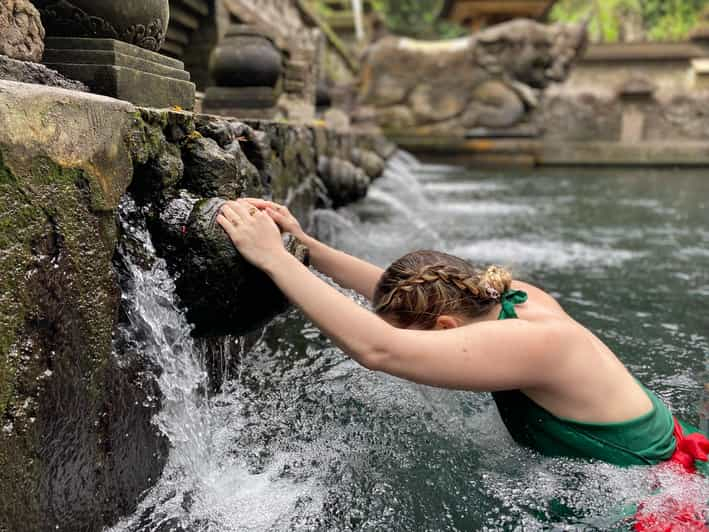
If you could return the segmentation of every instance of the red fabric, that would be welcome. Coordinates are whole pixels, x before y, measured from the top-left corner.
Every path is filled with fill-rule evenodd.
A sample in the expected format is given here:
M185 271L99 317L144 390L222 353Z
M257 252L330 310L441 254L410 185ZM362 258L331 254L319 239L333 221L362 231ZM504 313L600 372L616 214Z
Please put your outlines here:
M633 529L638 532L705 532L709 531L704 515L707 508L697 507L690 503L679 501L669 496L663 503L662 515L651 513L647 514L643 513L643 504L639 505L635 518ZM680 424L675 417L673 434L676 441L676 447L672 457L664 464L676 467L680 465L680 470L687 474L691 474L696 471L695 460L707 461L709 450L709 440L702 433L694 433L685 437Z

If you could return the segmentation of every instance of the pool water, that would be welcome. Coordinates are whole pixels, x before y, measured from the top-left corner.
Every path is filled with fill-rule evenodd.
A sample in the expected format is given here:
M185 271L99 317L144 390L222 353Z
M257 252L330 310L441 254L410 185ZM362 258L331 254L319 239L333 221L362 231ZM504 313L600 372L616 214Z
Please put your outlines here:
M371 531L508 530L607 530L623 527L624 507L646 499L649 506L659 474L667 490L683 500L699 502L709 499L709 481L641 468L622 469L606 464L542 457L515 444L506 432L489 394L438 390L362 369L347 358L295 309L250 337L225 339L221 348L227 375L219 391L207 400L184 390L204 379L203 347L185 339L178 350L186 366L165 371L164 386L184 392L168 398L160 423L171 436L173 448L165 474L134 514L117 525L113 530L198 531L265 530ZM314 227L320 237L337 247L383 266L407 251L425 248L450 252L482 264L497 263L510 267L516 277L539 285L554 295L569 313L604 340L639 379L658 394L678 416L694 424L704 423L699 414L709 355L709 182L699 171L567 169L517 171L469 170L454 166L420 164L408 154L398 154L364 200L341 210L316 212ZM153 328L168 320L173 329L190 329L174 302L174 288L166 281L156 288L149 279L165 277L161 270L146 277L148 301L135 311L142 315L158 298L163 309ZM177 349L157 338L161 353ZM182 401L192 401L192 408L173 408Z

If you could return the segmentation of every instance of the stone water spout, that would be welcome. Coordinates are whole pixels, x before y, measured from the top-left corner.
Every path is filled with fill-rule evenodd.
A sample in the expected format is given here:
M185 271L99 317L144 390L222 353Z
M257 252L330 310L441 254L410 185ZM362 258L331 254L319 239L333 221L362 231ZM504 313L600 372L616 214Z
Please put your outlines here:
M222 336L232 334L237 335L252 331L289 307L288 301L268 276L243 259L216 220L219 210L226 200L222 198L199 198L183 191L179 196L167 203L158 220L161 246L171 267L176 273L176 287L186 310L188 319L195 327L193 332L194 336ZM285 242L287 249L301 261L307 263L307 248L288 235Z

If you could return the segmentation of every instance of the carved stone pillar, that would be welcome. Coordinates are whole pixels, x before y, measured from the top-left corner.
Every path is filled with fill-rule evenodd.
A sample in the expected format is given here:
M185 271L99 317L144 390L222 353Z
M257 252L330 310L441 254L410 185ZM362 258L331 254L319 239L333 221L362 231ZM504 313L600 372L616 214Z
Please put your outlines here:
M169 20L169 0L104 0L100 2L93 0L35 0L47 30L44 63L69 77L85 82L94 92L130 101L134 104L153 107L179 106L186 109L193 109L195 88L182 62L157 53L164 42Z
M277 111L276 105L283 89L282 76L282 54L268 34L252 26L239 24L231 26L222 40L214 50L210 59L210 73L217 86L207 88L203 108L205 113L244 118L272 119Z

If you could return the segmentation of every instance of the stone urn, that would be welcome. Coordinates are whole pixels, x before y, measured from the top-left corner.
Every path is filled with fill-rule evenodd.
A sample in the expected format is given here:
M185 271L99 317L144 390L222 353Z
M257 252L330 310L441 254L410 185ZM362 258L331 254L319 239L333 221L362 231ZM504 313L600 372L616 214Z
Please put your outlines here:
M49 37L111 38L129 43L156 52L162 47L169 22L169 0L33 0L34 5L39 9Z
M269 35L248 25L232 25L219 45L213 50L210 60L210 72L218 87L275 87L281 77L282 69L282 58L281 53Z

